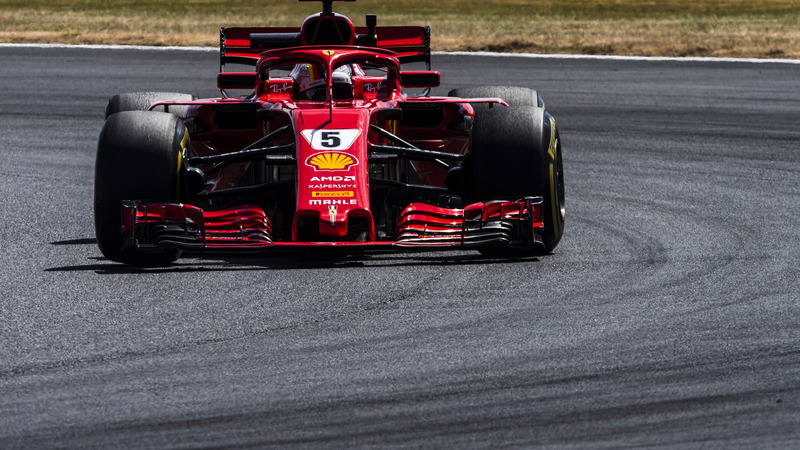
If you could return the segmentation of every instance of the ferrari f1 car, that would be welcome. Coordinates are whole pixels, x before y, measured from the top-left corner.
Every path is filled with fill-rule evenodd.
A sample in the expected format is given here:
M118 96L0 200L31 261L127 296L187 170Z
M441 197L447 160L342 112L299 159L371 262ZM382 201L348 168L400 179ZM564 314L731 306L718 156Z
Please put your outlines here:
M219 98L198 99L188 94L148 92L116 95L109 100L97 149L94 208L97 243L106 259L133 265L173 262L182 252L257 252L289 247L337 248L354 251L368 249L473 249L493 255L546 254L559 243L564 227L564 185L559 131L536 90L518 87L471 87L452 90L447 97L428 96L431 88L440 86L440 73L430 70L430 31L428 27L378 27L375 15L366 15L366 27L355 27L349 18L332 11L332 0L322 0L323 12L308 17L299 28L221 28ZM233 96L228 92L243 89L245 95ZM226 70L233 65L247 68L243 71ZM410 63L426 70L406 70ZM411 89L424 90L417 95L408 94Z

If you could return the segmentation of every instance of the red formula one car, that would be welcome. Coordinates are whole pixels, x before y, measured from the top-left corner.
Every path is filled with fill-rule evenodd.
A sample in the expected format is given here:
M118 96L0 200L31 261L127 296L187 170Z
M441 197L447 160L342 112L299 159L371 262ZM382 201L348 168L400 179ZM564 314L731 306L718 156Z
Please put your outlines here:
M106 259L132 264L156 264L174 261L182 252L254 252L286 247L344 248L348 250L415 248L446 249L475 249L487 254L549 254L560 241L564 224L564 192L559 132L535 90L512 87L455 88L447 97L428 97L429 88L440 86L440 73L430 70L429 27L377 27L375 15L367 15L367 27L355 27L348 18L332 12L332 0L323 0L323 12L308 17L299 28L221 28L220 98L198 100L191 95L153 92L115 95L109 102L97 149L94 209L97 241ZM231 72L226 67L245 64L249 71ZM410 64L424 64L426 70L402 70ZM251 95L229 96L233 89L246 89ZM415 97L407 93L410 89L428 89Z

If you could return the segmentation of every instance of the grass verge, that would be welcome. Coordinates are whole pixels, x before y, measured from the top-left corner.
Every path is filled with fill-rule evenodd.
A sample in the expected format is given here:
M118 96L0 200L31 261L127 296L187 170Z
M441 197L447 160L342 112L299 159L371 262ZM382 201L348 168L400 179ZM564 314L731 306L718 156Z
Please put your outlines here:
M774 58L800 58L800 0L629 0L498 0L488 1L442 0L435 2L416 0L360 0L334 4L334 10L350 17L356 25L362 25L366 13L378 13L379 25L431 25L433 50L479 50L513 52L634 55L657 56L712 56ZM217 46L219 26L298 26L306 16L319 11L320 5L314 2L251 0L165 0L4 0L0 5L0 42L39 42L85 44L124 44Z

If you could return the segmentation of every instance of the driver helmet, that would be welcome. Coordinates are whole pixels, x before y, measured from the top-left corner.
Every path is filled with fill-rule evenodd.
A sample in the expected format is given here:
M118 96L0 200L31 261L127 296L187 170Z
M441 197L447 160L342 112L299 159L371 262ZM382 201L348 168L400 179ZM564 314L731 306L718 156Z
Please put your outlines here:
M290 75L294 80L299 99L318 101L324 101L326 97L325 93L326 83L327 80L323 70L319 67L312 64L303 63L295 66ZM352 71L349 66L344 65L334 70L332 77L333 85L333 99L353 99L353 94Z
M333 98L338 100L353 99L354 97L354 91L352 77L352 70L350 66L345 65L339 67L333 71L332 80Z

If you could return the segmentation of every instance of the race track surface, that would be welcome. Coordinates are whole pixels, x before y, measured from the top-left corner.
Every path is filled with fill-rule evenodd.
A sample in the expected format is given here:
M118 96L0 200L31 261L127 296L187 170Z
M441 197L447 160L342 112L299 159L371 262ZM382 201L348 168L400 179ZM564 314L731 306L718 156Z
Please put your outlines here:
M486 259L470 252L333 257L295 255L240 259L184 258L169 268L135 269L104 261L94 242L92 209L94 154L106 100L115 93L153 89L216 96L217 53L205 51L0 48L0 269L0 447L289 447L318 448L369 446L454 448L475 447L798 447L800 433L800 64L434 56L434 67L444 75L440 95L453 87L491 83L537 87L561 127L567 188L567 230L561 244L551 256L513 260Z

